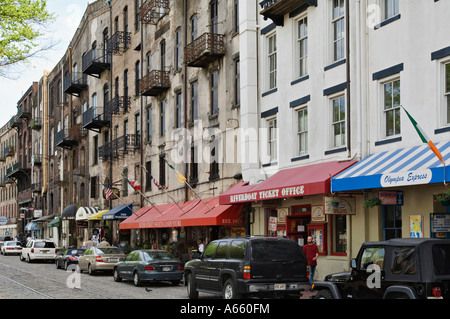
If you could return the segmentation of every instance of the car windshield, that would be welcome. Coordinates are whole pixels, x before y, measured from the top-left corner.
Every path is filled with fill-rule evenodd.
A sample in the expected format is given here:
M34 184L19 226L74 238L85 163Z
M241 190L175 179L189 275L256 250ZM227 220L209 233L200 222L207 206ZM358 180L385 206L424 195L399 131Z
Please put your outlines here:
M104 247L98 248L97 246L97 253L101 255L104 254L122 254L122 252L119 248L115 247Z
M53 242L41 241L36 241L34 247L37 248L55 248L55 244Z
M298 262L302 261L302 254L299 246L295 242L274 240L256 240L252 242L252 259L255 261L283 261L281 262L289 261Z
M450 275L450 245L448 244L435 244L432 248L433 263L434 267L434 271L436 275Z
M9 246L20 246L20 243L18 242L7 242L6 245Z
M146 261L165 260L177 259L173 256L173 255L168 252L164 251L148 251L143 254Z
M68 249L67 254L68 255L82 255L84 253L85 249Z

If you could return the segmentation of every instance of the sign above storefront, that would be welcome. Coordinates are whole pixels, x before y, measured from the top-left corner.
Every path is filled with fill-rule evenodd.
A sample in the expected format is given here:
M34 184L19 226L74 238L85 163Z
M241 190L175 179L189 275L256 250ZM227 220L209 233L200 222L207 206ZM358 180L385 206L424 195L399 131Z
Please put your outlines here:
M325 196L324 197L324 208L325 214L347 215L351 215L356 214L356 198L352 197Z
M424 169L426 170L414 171L409 171L394 173L389 173L381 175L380 183L382 187L387 187L406 186L426 184L430 183L432 177L432 173L430 169Z

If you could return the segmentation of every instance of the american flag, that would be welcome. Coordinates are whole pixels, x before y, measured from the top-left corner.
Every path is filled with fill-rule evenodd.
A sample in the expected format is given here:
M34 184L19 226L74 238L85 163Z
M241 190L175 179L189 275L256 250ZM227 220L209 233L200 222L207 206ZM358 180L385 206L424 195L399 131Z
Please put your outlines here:
M105 196L106 200L109 200L112 195L113 195L113 191L105 185L104 185L106 192L105 191Z

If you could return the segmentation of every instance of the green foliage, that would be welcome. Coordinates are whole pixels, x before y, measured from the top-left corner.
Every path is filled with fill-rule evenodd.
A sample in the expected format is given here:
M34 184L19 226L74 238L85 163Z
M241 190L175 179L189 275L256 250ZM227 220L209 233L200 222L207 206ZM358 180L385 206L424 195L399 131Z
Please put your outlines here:
M0 0L0 74L2 68L24 61L34 55L39 45L37 42L39 37L43 35L43 28L45 24L54 21L55 17L47 11L47 0Z
M381 204L381 200L378 198L372 198L364 200L364 207L367 208L371 208L373 207Z

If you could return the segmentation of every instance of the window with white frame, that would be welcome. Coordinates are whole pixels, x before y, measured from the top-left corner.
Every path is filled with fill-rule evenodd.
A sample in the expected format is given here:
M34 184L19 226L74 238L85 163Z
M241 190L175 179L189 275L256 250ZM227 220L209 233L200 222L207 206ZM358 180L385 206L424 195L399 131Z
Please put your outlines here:
M307 107L306 107L299 109L296 111L297 115L297 150L298 154L304 154L308 152L308 111Z
M268 90L273 89L277 87L277 51L276 38L276 34L272 34L267 37L267 41L268 47L267 54L268 76Z
M332 20L333 36L333 61L338 61L345 58L345 0L333 0Z
M271 163L272 162L277 160L277 120L276 118L272 118L267 120L268 134L268 155Z
M307 17L304 17L297 22L297 52L298 61L297 76L300 77L304 76L308 74L307 66L308 46L308 34L307 21Z
M445 65L445 91L444 96L445 94L446 112L447 113L446 120L446 124L450 124L450 62L446 64Z
M333 140L333 147L341 147L346 145L346 112L345 99L345 95L343 95L332 99L332 118Z
M396 79L391 81L390 81L383 84L384 102L385 133L387 138L388 137L400 134L400 79Z
M384 18L387 19L388 19L395 16L399 14L399 0L384 0Z

